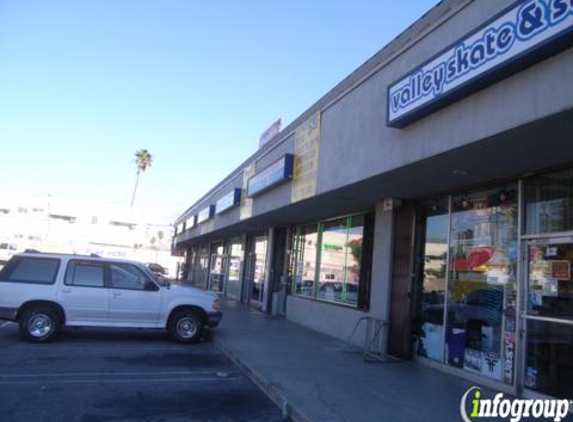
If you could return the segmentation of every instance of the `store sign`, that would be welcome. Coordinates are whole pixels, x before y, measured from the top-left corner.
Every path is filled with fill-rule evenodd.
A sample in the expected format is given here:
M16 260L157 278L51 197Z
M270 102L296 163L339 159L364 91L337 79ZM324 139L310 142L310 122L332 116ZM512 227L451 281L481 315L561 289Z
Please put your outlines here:
M439 54L389 87L387 97L387 125L393 127L402 127L411 122L500 80L573 45L573 0L521 0Z
M237 188L221 198L216 202L216 209L215 213L218 215L232 208L239 206L241 203L241 199L242 189Z
M279 119L271 124L271 126L262 133L259 140L259 148L260 148L267 143L279 133L280 133L282 126L282 118L279 118Z
M186 220L185 224L185 228L188 229L192 228L195 226L196 222L196 217L197 216L193 215Z
M247 196L250 197L256 196L265 192L279 185L292 179L293 171L293 165L294 157L291 153L286 155L262 171L256 174L249 179L247 189Z
M197 223L200 224L214 217L215 213L215 205L211 205L201 210L197 215Z
M294 160L293 175L291 193L291 203L297 202L312 197L316 195L318 190L318 177L320 150L321 128L321 117L320 112L317 112L297 128L294 135Z

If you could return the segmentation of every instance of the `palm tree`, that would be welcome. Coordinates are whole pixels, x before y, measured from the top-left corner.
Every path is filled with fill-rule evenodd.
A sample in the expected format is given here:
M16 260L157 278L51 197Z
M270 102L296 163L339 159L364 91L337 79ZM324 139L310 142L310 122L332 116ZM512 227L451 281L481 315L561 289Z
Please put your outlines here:
M135 152L135 157L136 157L134 161L137 167L136 180L131 203L131 209L133 206L134 202L138 185L140 174L146 171L152 164L152 156L147 149L140 149Z

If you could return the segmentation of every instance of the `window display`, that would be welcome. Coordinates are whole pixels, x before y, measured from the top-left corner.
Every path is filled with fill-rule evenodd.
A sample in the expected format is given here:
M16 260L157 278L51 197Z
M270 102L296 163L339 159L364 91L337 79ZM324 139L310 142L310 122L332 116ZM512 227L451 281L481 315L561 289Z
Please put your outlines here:
M420 226L422 237L419 242L421 262L417 302L419 311L416 329L418 334L417 355L435 360L509 384L513 383L516 335L518 211L516 183L495 188L424 203L420 210Z
M448 293L445 359L449 364L501 381L512 383L515 337L517 248L518 226L517 188L514 183L498 188L466 195L453 196L452 203L448 271Z

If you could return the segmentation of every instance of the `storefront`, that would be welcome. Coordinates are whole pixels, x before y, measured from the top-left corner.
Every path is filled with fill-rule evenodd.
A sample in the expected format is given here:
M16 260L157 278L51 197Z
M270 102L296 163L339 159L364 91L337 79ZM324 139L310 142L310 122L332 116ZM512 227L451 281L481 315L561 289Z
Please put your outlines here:
M444 0L302 114L184 212L175 222L174 248L186 252L185 281L345 341L361 318L368 316L387 323L383 347L390 355L418 362L511 393L571 398L573 383L573 142L573 5L543 0L499 1Z
M422 201L419 205L417 238L419 254L416 267L414 331L416 338L414 349L417 356L533 392L559 397L567 397L573 384L573 351L571 347L573 324L573 282L571 268L573 257L571 230L573 226L573 169L565 169L489 187Z

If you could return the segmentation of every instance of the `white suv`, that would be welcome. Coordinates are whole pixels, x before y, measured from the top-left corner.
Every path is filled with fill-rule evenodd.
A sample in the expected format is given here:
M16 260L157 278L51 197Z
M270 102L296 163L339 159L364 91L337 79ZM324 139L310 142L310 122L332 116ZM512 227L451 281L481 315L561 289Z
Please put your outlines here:
M215 327L221 321L220 302L216 293L207 292L188 286L160 282L141 264L136 262L103 258L96 256L66 255L25 252L13 256L0 273L0 319L19 322L21 337L32 342L46 342L53 339L61 326L127 327L167 329L173 340L183 343L192 343L200 339L204 326Z

